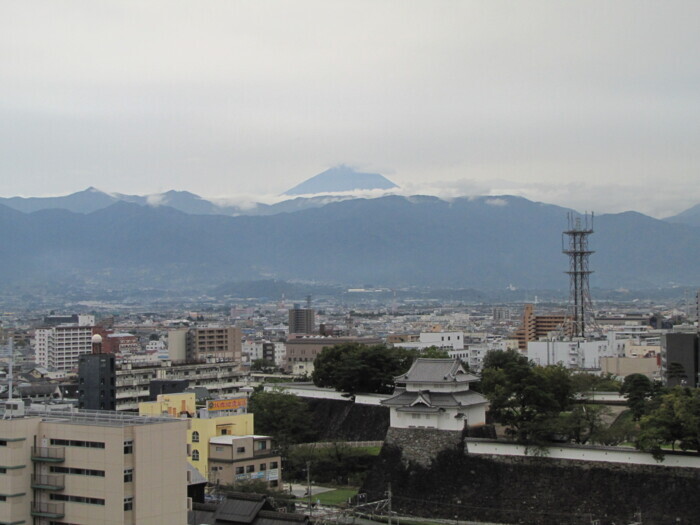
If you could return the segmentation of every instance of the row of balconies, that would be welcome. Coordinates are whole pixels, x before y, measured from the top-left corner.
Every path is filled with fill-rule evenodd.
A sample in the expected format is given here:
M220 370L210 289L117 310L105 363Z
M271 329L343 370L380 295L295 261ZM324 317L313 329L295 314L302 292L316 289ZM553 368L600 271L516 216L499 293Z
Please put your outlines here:
M32 501L31 508L31 515L35 517L54 519L62 519L65 515L65 504L62 502L54 502Z
M65 515L65 504L60 502L31 501L31 515L35 517L53 519L62 519ZM31 449L31 458L33 462L56 463L62 463L65 459L65 447L55 446L33 446ZM32 489L40 490L59 491L65 489L65 475L61 474L31 474L31 485Z

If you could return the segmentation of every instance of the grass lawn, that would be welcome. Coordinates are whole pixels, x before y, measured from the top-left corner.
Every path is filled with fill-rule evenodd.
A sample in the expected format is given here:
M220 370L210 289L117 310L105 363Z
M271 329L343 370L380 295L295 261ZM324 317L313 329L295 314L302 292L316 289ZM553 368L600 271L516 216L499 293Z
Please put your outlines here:
M381 446L373 446L369 447L358 447L354 450L358 450L363 452L368 455L373 456L378 456L380 452L381 448Z
M355 488L342 488L312 496L314 500L318 499L322 505L338 505L346 503L348 499L356 495L359 491Z

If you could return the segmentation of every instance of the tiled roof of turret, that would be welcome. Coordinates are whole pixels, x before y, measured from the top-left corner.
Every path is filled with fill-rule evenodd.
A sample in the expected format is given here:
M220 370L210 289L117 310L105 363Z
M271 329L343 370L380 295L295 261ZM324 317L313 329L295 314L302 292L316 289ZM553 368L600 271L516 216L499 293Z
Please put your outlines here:
M478 377L465 371L459 360L455 359L440 359L418 358L413 364L408 372L402 375L395 377L395 382L400 383L433 383L456 382L471 382L478 381Z

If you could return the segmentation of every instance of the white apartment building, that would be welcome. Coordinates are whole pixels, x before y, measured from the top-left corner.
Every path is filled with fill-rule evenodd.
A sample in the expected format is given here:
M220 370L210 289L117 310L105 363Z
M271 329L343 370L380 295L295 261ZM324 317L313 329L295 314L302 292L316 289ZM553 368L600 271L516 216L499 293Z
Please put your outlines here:
M62 371L70 371L77 368L79 355L92 352L91 340L93 333L93 325L67 324L48 328L35 330L35 361L41 366ZM91 317L94 323L94 316L85 316Z
M543 341L529 341L527 348L527 358L542 366L562 364L565 368L588 370L599 370L601 366L600 357L614 357L618 355L617 350L609 344L608 340L584 341L558 341L547 340Z
M441 332L422 332L420 333L418 342L413 342L395 343L394 346L410 349L422 350L431 347L435 347L449 351L456 351L464 349L464 332Z

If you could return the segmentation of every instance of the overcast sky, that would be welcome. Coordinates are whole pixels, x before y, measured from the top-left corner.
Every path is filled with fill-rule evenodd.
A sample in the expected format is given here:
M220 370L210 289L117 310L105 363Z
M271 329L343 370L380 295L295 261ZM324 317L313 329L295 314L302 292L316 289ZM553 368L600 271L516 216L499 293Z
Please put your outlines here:
M409 192L430 192L441 195L507 193L598 212L634 209L657 216L669 215L700 202L700 1L554 1L327 0L55 1L0 0L0 196L58 195L94 186L106 191L143 194L181 188L210 198L278 194L331 166L343 163L382 173Z

